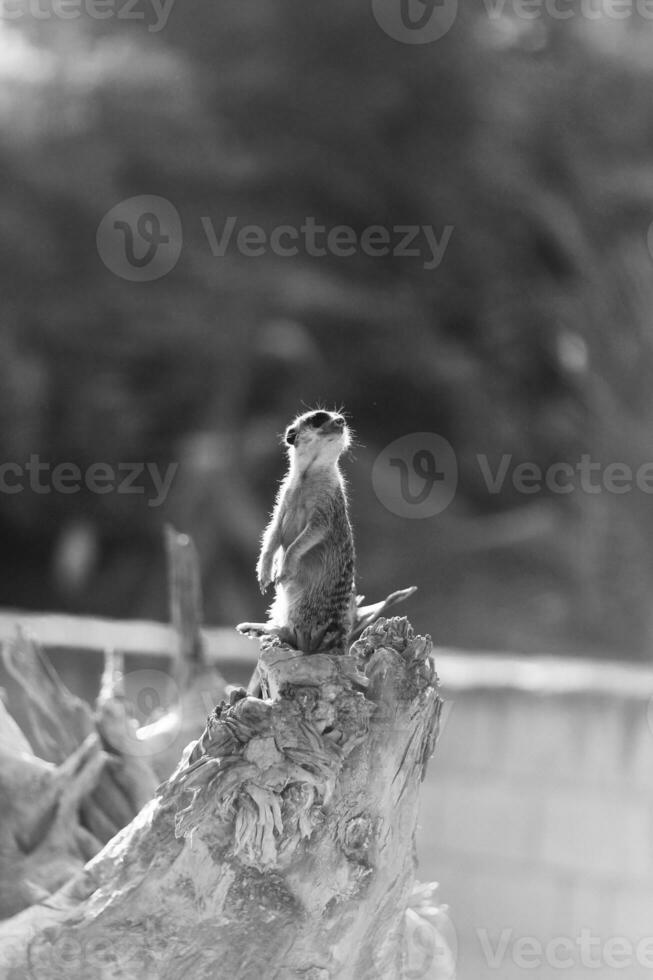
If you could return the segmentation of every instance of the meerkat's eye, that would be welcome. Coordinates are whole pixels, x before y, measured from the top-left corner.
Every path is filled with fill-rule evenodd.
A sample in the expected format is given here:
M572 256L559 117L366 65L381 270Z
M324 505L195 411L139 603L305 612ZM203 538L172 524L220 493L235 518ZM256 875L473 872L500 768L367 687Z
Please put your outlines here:
M341 416L337 415L333 420L334 424L339 427L343 427L345 423L345 419Z
M324 411L317 411L306 419L307 424L314 428L318 428L331 419L330 414Z
M294 426L290 426L287 430L285 436L285 440L287 445L293 446L295 443L297 434L297 430Z

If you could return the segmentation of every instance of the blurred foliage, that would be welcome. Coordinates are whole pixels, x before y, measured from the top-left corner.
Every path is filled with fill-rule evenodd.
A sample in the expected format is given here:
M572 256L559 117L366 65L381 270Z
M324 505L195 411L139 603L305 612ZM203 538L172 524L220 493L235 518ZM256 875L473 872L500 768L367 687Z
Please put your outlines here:
M277 0L183 0L158 34L136 20L46 20L0 24L0 243L3 307L0 335L0 459L23 461L34 453L55 462L180 461L180 468L165 508L148 508L145 497L122 494L0 494L4 604L162 618L166 613L162 524L167 519L194 535L202 558L208 621L229 623L263 614L253 574L259 539L284 463L276 436L303 404L345 404L361 442L348 467L362 589L370 599L413 582L421 588L408 614L441 643L497 648L566 650L648 658L652 638L653 532L650 497L631 495L488 495L475 454L548 464L589 453L602 463L651 459L653 336L653 273L646 235L653 213L653 60L650 24L636 21L518 20L466 2L448 36L422 47L396 43L379 29L366 2ZM200 218L209 216L218 228L229 214L268 228L314 218L327 226L453 225L445 260L433 271L411 258L211 255ZM429 521L409 521L390 515L373 494L370 475L375 456L390 440L414 431L437 431L455 446L462 480L454 505ZM155 283L129 283L113 275L99 259L94 236L104 214L120 200L139 194L161 195L173 202L183 219L184 249L176 269Z

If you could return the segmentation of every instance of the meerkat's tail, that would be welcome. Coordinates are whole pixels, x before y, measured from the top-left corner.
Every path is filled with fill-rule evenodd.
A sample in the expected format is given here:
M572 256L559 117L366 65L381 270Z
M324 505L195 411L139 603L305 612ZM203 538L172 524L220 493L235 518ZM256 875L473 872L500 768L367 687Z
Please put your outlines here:
M379 602L366 605L362 605L365 596L357 596L356 603L356 608L354 614L354 622L356 633L360 632L368 625L380 616L385 614L389 609L413 595L417 590L417 586L412 586L405 589L395 591Z

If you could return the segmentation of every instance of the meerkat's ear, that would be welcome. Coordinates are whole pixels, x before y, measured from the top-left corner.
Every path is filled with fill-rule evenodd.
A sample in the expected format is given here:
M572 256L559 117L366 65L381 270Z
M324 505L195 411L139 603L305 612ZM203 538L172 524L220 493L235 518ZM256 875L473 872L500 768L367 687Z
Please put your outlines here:
M297 430L295 426L289 426L285 434L285 440L287 445L294 446L297 434Z

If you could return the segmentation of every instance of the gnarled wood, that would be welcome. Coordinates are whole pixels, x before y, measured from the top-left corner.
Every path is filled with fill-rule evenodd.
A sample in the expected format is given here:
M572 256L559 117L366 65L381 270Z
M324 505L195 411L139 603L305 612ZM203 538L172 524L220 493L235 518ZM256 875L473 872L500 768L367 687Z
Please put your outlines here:
M0 687L4 690L8 708L0 702L0 729L4 734L0 751L0 918L12 915L61 887L150 801L158 782L147 760L133 753L133 725L122 695L122 659L109 654L96 712L66 689L45 655L34 641L20 631L0 649Z
M430 892L411 902L415 884L414 842L420 782L436 739L440 705L429 637L414 637L406 619L394 618L369 626L347 656L301 654L274 640L264 641L259 667L271 699L264 701L235 692L211 714L205 731L152 802L86 866L84 872L43 906L35 906L0 927L0 946L9 980L106 980L117 977L138 977L144 980L213 980L217 977L322 980L397 980L407 976L451 977L450 964L442 972L442 951L433 945L433 955L417 975L410 965L409 947L416 916L428 921Z

